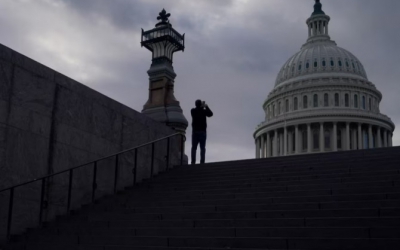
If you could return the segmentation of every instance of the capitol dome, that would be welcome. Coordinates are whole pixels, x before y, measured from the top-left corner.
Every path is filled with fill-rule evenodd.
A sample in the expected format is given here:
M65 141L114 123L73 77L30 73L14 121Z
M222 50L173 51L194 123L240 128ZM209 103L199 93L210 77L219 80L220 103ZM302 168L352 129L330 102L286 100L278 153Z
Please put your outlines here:
M382 94L368 78L364 67L358 58L348 51L338 46L329 35L329 27L330 17L323 12L320 0L316 0L313 13L306 21L308 29L308 38L299 51L286 61L277 76L274 87L263 104L265 119L256 129L254 136L256 144L256 158L348 150L354 150L392 146L392 138L395 127L390 118L380 112L380 103L382 99Z

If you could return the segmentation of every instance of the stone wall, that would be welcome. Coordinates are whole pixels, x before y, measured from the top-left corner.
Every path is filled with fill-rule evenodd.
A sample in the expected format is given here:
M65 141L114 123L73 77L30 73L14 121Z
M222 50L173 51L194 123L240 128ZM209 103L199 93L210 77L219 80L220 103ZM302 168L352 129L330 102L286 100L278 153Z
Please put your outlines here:
M0 44L0 189L76 166L174 133L171 129L83 85ZM27 227L37 226L41 183L37 182L16 189L12 232L17 233ZM68 185L68 173L55 177L46 183L46 198L48 205L44 212L44 219L48 220L66 212ZM93 166L75 170L72 194L72 207L77 208L83 203L89 202L91 198ZM113 192L115 157L98 163L97 178L98 182L97 197ZM133 181L132 169L134 160L134 153L127 153L119 159L119 175L118 188L122 189L125 185L131 185ZM138 179L148 178L150 173L151 146L138 150ZM5 234L9 192L0 193L0 237ZM155 173L165 169L166 141L156 143ZM178 138L171 140L171 164L177 164L179 157Z

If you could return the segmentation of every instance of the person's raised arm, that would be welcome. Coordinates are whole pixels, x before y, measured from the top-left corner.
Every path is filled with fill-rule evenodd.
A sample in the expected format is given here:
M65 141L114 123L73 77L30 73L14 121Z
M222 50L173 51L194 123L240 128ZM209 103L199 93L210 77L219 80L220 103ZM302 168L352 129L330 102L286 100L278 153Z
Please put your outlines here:
M208 117L212 117L213 116L213 112L211 110L208 105L205 106L206 116Z

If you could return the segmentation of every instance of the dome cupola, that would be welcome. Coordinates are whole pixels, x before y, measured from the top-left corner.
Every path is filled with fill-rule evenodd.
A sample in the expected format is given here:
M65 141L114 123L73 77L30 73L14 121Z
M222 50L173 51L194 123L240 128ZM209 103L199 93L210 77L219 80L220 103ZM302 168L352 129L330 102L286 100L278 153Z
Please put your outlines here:
M353 54L346 50L337 46L336 42L332 41L329 35L329 26L330 18L322 9L322 4L317 0L314 6L314 11L311 16L307 19L306 23L308 27L308 39L299 52L292 56L283 66L279 72L275 84L275 88L296 81L317 77L333 76L340 77L354 77L361 80L368 80L367 75L362 64Z
M306 22L308 26L308 40L306 41L325 40L330 40L329 34L328 31L328 25L330 20L330 16L326 15L324 11L322 11L322 5L319 0L316 0L316 2L314 6L314 11L311 16L312 17L308 18Z

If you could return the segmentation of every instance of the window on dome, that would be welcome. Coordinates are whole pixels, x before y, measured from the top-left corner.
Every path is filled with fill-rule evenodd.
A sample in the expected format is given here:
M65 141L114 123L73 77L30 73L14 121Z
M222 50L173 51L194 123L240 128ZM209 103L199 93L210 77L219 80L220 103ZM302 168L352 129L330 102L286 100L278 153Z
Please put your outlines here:
M331 66L333 67L335 64L333 59L331 59Z
M318 107L318 95L316 94L314 94L313 99L313 103L314 105L312 106L317 107Z
M338 63L339 67L342 67L342 61L339 59Z
M277 111L277 115L280 115L281 111L281 102L279 102L278 105Z
M296 134L294 133L292 133L292 139L291 137L293 144L292 142L292 147L291 151L294 152L296 151L296 146L298 142L296 141L297 137L296 139Z
M313 149L319 149L319 129L318 131L317 129L313 131Z
M306 63L306 67L308 70L309 66L309 62Z
M331 147L331 139L330 132L327 128L324 132L324 143L325 149L330 149Z
M369 110L372 111L372 102L370 97L369 100Z
M270 113L270 118L274 117L273 116L273 109L270 105L269 109L270 109L269 115Z
M300 64L298 67L299 72L302 68L302 65Z
M318 65L317 61L314 62L314 67L317 67Z
M356 69L354 62L352 60L352 64L353 70L357 70Z
M272 116L275 117L275 108L276 110L275 103L272 108Z
M349 67L350 66L348 61L346 59L346 67Z
M358 96L356 95L354 95L354 107L357 108L358 108Z
M342 133L341 129L338 129L337 132L337 147L338 149L342 149Z
M289 101L288 98L285 102L285 112L289 112Z
M296 96L294 99L294 110L298 110L298 99Z
M307 130L303 130L305 131L302 131L302 148L303 150L307 150L308 148L308 143Z
M327 107L329 106L329 96L326 92L324 95L324 106Z
M366 107L366 99L364 95L362 98L362 107L365 111Z
M345 107L349 107L349 94L345 94Z
M324 59L322 62L322 66L325 67L326 65L326 61Z
M308 97L307 96L303 96L303 108L306 109L308 108Z
M338 107L339 105L339 94L337 93L335 93L335 106Z

